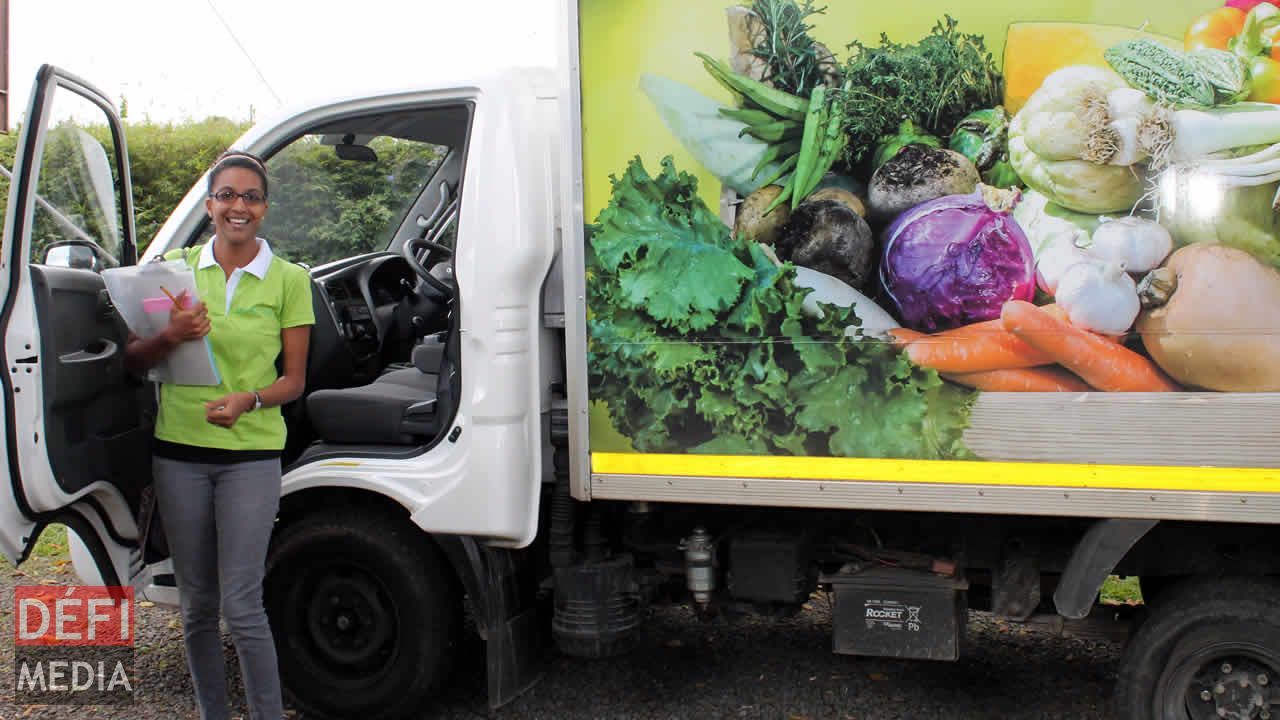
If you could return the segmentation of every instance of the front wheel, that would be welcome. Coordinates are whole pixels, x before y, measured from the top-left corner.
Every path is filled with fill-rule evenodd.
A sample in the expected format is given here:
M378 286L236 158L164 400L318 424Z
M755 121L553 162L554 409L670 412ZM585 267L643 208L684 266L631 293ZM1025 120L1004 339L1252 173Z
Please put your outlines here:
M282 529L273 541L267 563L264 598L276 642L282 683L287 694L306 714L337 719L387 720L412 716L428 704L450 668L460 613L458 589L443 557L422 532L402 520L372 509L359 508L310 514Z
M1280 720L1280 584L1252 577L1194 580L1169 590L1151 610L1149 618L1130 639L1121 664L1116 690L1117 716L1139 720L1215 720L1219 718L1267 720L1273 716Z

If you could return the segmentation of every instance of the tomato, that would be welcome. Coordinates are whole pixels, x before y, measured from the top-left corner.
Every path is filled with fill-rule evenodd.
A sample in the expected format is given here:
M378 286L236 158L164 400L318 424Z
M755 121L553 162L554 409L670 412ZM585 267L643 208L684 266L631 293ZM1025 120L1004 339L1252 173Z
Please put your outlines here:
M1210 11L1197 18L1189 27L1184 37L1184 47L1188 50L1207 48L1226 50L1230 40L1239 34L1243 28L1246 16L1244 11L1234 7L1222 7Z
M1252 60L1249 65L1251 90L1248 100L1253 101L1271 103L1280 103L1280 61L1274 60L1266 56L1259 56Z
M1226 6L1239 9L1247 13L1260 4L1268 4L1277 5L1269 0L1228 0L1225 4Z

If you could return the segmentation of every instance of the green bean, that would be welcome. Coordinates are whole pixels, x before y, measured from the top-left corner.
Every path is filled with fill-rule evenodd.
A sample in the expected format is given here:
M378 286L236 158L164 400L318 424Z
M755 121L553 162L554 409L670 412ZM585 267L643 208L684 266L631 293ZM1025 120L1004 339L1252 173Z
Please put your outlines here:
M697 51L696 56L703 60L704 66L711 76L732 92L741 95L754 104L780 117L798 120L804 119L807 102L803 99L734 72L722 63L703 53Z
M767 148L754 170L750 180L754 180L765 167L774 162L781 156L791 156L798 151L799 145L799 140L787 140L776 143L771 143Z
M825 86L817 86L813 90L805 120L797 166L791 182L792 187L791 202L793 210L797 207L801 198L801 183L805 183L812 173L820 150L819 133L825 138L825 127L823 120L826 113Z
M842 136L839 140L829 146L824 145L817 162L814 171L808 180L803 185L799 196L807 197L816 189L843 149L846 142Z
M797 195L802 199L812 193L835 161L847 142L847 138L843 132L843 116L840 112L838 107L833 107L828 116L819 148L818 157L810 174L799 181Z
M754 169L750 179L754 181L755 179L763 169L765 167L776 159L779 153L779 144L769 144Z
M779 121L757 126L746 126L739 134L739 138L743 135L748 135L767 142L777 142L797 137L801 135L803 128L799 123L792 121Z
M777 121L778 118L769 113L762 110L720 107L719 112L722 116L750 125L762 125Z
M778 170L764 182L759 187L763 187L774 184L789 172L794 169L798 159L797 155L793 153L786 158L779 166Z

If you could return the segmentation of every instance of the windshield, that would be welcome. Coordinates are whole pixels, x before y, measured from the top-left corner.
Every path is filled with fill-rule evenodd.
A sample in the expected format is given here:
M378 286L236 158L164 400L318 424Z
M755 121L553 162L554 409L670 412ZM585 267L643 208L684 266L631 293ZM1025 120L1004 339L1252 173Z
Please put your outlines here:
M274 251L292 260L314 266L353 256L384 249L447 153L447 147L423 142L386 137L373 138L367 145L373 152L357 160L339 158L332 144L323 143L321 135L304 135L271 157L267 163L269 178L269 211L262 227L262 234L271 242Z

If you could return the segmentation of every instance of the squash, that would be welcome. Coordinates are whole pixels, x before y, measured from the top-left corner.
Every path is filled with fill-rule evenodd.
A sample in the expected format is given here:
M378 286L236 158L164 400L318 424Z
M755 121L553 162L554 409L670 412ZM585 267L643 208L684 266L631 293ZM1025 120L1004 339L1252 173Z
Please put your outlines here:
M1017 113L1050 73L1068 65L1090 65L1109 68L1102 53L1111 46L1124 41L1147 38L1178 49L1182 47L1181 40L1124 27L1084 23L1056 22L1022 22L1009 25L1004 54L1005 97L1003 105L1010 114Z
M1151 272L1143 280L1139 289L1145 309L1135 325L1151 358L1173 378L1186 385L1211 390L1239 392L1280 392L1280 272L1259 262L1247 252L1223 245L1195 244L1176 250L1163 267Z

